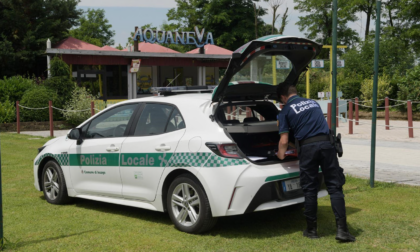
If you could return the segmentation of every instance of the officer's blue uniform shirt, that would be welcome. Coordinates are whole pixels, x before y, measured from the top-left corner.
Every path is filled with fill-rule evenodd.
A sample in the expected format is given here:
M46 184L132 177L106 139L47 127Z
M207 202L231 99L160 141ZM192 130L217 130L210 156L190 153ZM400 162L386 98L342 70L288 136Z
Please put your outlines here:
M278 114L277 119L279 122L279 134L288 133L290 128L294 130L294 136L298 141L302 140L319 135L323 134L328 135L329 131L328 125L324 117L322 110L317 102L313 100L303 98L296 95L291 97L290 97L280 113Z

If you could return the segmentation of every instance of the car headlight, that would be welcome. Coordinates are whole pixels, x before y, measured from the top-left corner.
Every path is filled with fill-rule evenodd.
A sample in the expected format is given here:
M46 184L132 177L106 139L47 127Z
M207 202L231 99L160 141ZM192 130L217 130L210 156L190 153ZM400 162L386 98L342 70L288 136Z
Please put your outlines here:
M40 153L44 148L45 150L46 146L41 146L43 147L38 148L38 153Z

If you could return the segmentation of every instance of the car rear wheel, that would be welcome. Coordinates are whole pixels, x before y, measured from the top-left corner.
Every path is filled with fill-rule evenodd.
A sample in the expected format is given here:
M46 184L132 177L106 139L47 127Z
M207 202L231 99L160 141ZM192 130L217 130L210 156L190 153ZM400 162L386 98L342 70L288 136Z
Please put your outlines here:
M42 183L44 196L47 201L52 204L64 204L68 203L72 200L68 195L64 175L60 166L54 161L48 161L44 167L42 173Z
M185 175L181 175L174 180L169 187L167 201L167 206L170 217L176 228L184 232L197 234L205 232L213 228L217 221L217 219L212 216L210 205L207 197L201 185L194 176L186 174Z

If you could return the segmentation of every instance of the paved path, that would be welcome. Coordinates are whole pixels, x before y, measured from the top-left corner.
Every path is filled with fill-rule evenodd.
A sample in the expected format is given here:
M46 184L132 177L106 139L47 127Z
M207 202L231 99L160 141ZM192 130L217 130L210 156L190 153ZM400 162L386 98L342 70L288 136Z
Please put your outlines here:
M408 138L408 128L391 128L391 130L385 130L384 121L377 120L377 126L376 159L375 166L376 170L375 175L375 180L384 181L388 181L420 186L420 129L414 129L414 138ZM360 120L361 125L353 126L354 130L354 135L348 135L348 122L339 122L339 126L336 131L342 134L343 138L344 155L339 160L346 173L359 177L366 178L370 178L371 134L371 121L367 120ZM40 136L45 137L49 136L49 131L28 131L20 133L36 136ZM401 127L408 127L407 121L391 121L390 125ZM59 136L66 135L69 130L54 130L55 136ZM414 122L414 127L420 128L420 122Z
M420 122L414 122L414 138L408 138L408 128L403 128L408 126L407 121L391 121L390 125L402 128L392 128L389 130L385 130L385 124L384 120L377 120L375 170L375 180L393 182L420 186ZM343 140L344 155L339 160L346 173L359 177L370 178L371 137L371 120L360 120L360 126L353 125L353 134L349 135L349 123L340 121L337 132L342 134Z

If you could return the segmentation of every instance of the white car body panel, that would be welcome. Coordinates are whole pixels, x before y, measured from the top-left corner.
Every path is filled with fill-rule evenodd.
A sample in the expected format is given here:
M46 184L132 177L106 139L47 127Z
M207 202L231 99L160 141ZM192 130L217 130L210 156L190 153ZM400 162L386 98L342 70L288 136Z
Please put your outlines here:
M185 129L175 131L158 135L135 137L137 136L128 137L124 142L121 152L122 153L121 158L120 167L122 183L123 197L125 198L142 200L151 202L155 200L157 188L162 174L165 168L167 163L177 148L178 142L185 133ZM164 146L170 150L156 150Z

